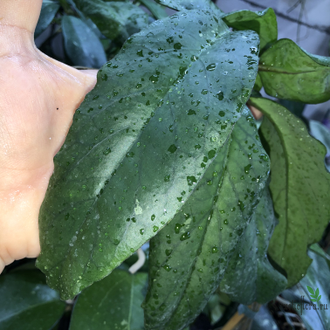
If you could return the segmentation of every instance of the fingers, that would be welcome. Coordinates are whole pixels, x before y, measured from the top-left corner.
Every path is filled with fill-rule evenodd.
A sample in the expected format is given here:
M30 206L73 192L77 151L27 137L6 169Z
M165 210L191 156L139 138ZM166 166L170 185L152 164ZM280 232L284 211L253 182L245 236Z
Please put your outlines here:
M263 116L262 112L253 106L248 104L248 107L252 113L255 119L257 120L261 119L262 115Z
M0 258L0 275L2 273L5 267L5 265L4 261Z
M38 21L41 9L42 4L42 0L0 0L0 25L8 25L15 26L19 28L27 30L33 34Z

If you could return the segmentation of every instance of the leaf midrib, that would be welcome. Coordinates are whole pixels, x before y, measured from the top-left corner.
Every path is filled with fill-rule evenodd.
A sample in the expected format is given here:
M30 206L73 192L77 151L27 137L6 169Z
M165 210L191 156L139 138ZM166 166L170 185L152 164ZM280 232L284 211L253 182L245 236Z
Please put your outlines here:
M259 65L259 71L273 73L285 74L292 75L298 75L303 74L316 73L325 69L323 68L316 68L312 70L301 71L297 72L285 70L281 68L273 67L274 66Z
M226 29L223 33L219 33L217 36L212 39L213 43L209 43L205 41L204 45L205 47L204 48L200 50L198 58L205 52L207 53L208 49L213 46L217 39L221 39L222 38L226 35L231 33L230 29ZM180 74L178 74L176 80L174 80L173 84L171 84L165 92L162 97L163 99L168 95L170 90L173 86L175 82L179 79ZM129 152L134 145L139 136L141 135L143 131L141 129L140 131L136 138L129 148L128 147L127 152ZM67 249L67 251L66 255L69 255L70 251L78 244L78 237L77 235L77 239L74 244ZM79 231L78 236L80 232L80 230L79 229L84 225L87 220L88 216L86 216L78 230ZM100 197L95 196L95 200L90 208L90 209L94 207L95 203L97 203L97 202ZM116 163L120 164L121 162L125 157L125 155L123 155L123 157ZM60 274L62 274L64 263L62 262ZM206 172L208 167L211 166L212 162L211 161L207 168L205 168L204 175ZM120 246L116 246L114 254L116 252L119 247ZM84 268L84 272L86 271L87 263L86 264ZM191 60L189 63L191 64L195 62ZM91 254L93 254L94 248L91 252ZM195 191L193 190L189 196ZM92 259L90 258L87 260L89 261ZM107 108L111 105L109 105L105 108ZM150 114L148 118L151 118ZM97 115L96 113L93 117ZM174 217L176 213L172 216ZM125 232L128 229L126 228ZM114 101L112 104L115 103ZM105 109L101 110L104 111ZM119 99L119 97L116 98ZM230 136L230 134L227 135ZM235 123L236 124L237 120ZM234 124L233 127L235 126ZM95 245L94 243L93 246Z

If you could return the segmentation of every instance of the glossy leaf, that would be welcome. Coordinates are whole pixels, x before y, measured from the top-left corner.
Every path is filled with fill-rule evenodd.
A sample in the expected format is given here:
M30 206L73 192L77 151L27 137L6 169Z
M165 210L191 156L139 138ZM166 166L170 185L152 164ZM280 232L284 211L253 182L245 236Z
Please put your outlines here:
M181 198L187 200L213 160L218 151L226 142L238 118L254 84L257 71L257 56L253 50L258 46L258 36L252 31L231 32L223 22L208 12L198 11L188 11L184 15L176 14L152 24L145 30L129 39L115 58L99 71L97 86L87 97L75 116L65 144L55 158L55 171L40 212L41 254L38 259L38 265L47 275L49 286L58 288L63 298L72 297L85 287L106 276L124 260L159 231L183 206Z
M123 43L128 37L144 28L148 25L148 14L144 12L141 8L129 2L104 2L101 0L76 0L75 2L79 10L80 10L95 23L103 35L112 40L117 40Z
M116 270L110 275L99 282L95 283L80 294L74 307L71 319L70 330L95 330L93 329L106 330L112 329L121 330L144 330L144 317L141 305L145 297L145 293L147 288L147 273L138 273L134 275L122 270Z
M306 106L306 104L300 102L292 101L281 99L279 99L278 102L280 104L300 119L305 123L306 127L308 127L308 123L307 119L303 116L303 112Z
M149 289L145 305L146 315L146 329L182 329L191 323L201 311L214 291L225 277L225 282L221 290L231 294L232 299L252 302L256 299L266 300L267 292L261 292L267 282L261 278L272 267L266 262L266 270L262 264L268 258L264 256L267 243L260 243L260 256L256 249L256 231L254 210L266 185L269 171L269 160L260 142L252 115L246 110L235 126L231 134L213 162L208 168L203 178L198 184L194 192L174 218L161 232L150 241L149 278ZM249 276L244 276L245 284L243 291L235 292L230 279L234 282L240 281L238 267L241 263L246 269ZM276 289L273 280L269 280L267 275L267 279L272 285L268 287L269 293L275 295L283 289L283 277L274 275L280 282ZM273 220L270 200L270 205L257 211L265 214L269 217L270 227ZM271 233L260 229L268 240ZM257 272L258 264L257 257L260 257L260 268ZM249 254L250 260L246 260L245 253ZM245 290L251 295L246 298ZM183 191L182 200L186 198ZM243 283L235 283L236 287Z
M0 276L0 330L21 330L31 329L40 330L48 330L57 322L64 312L65 303L60 301L58 293L50 288L46 285L44 276L39 270L23 270Z
M324 167L325 148L317 141L310 136L304 124L286 109L277 103L263 98L250 98L251 104L264 113L264 119L260 129L266 144L270 151L271 167L271 179L270 186L276 214L279 220L279 224L276 228L270 242L269 251L271 256L287 273L289 287L299 282L305 274L311 261L307 254L307 247L321 239L323 232L329 222L330 206L329 202L330 184L330 175Z
M328 82L330 71L330 58L312 55L303 50L291 40L287 39L281 39L263 53L260 59L259 71L266 93L272 96L284 99L303 102L304 103L319 103L324 102L330 99L330 86Z
M143 4L153 15L156 19L161 19L167 17L168 15L166 12L164 7L157 3L151 0L140 0L141 4Z
M103 35L102 34L95 24L90 18L86 18L86 17L77 7L74 1L72 0L66 0L67 3L70 4L70 5L79 16L79 17L84 23L88 25L88 27L95 33L98 38L102 38Z
M39 19L34 34L35 38L39 36L49 25L51 23L60 7L60 5L56 2L49 0L44 0L42 4L42 7Z
M258 11L256 12L248 10L241 10L225 14L222 18L228 26L238 30L252 30L258 33L260 38L260 51L264 50L268 46L276 41L278 36L277 19L274 11L271 7L263 11Z
M215 12L221 12L219 8L210 0L156 0L156 2L168 7L179 11L188 9L189 10L195 9L204 10L210 9Z
M231 300L237 301L246 305L256 301L259 303L267 303L275 297L286 288L287 282L286 278L272 267L267 257L268 246L277 221L274 215L273 204L267 187L266 188L254 212L250 222L236 247L237 253L233 256L229 262L228 267L220 285L220 290L228 294Z
M65 15L62 19L62 29L64 40L64 44L66 52L68 56L75 66L83 66L91 68L99 68L104 65L107 61L103 46L98 38L88 25L78 18L69 15Z

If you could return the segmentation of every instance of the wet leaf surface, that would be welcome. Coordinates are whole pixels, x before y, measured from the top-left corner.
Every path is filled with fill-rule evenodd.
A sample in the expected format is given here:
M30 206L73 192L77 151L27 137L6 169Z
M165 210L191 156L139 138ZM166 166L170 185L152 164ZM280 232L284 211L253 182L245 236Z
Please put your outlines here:
M276 216L279 220L279 224L276 228L270 242L269 251L271 256L288 274L288 287L300 282L312 260L307 256L307 246L319 241L329 221L330 207L329 203L330 181L330 175L326 170L324 165L325 147L309 135L306 127L301 120L292 114L285 108L277 103L264 98L250 98L251 104L264 113L264 119L260 129L269 153L271 161L271 178L270 187Z
M229 13L224 14L222 18L228 26L238 30L253 30L259 34L260 42L260 51L264 50L268 46L277 40L278 32L276 15L272 8L269 8L263 11L258 11L256 12L248 10L241 10Z
M231 299L247 303L257 300L265 301L285 288L286 279L271 267L265 254L274 225L272 203L264 192L269 172L269 159L262 147L252 115L246 110L236 123L231 134L191 196L182 209L166 227L150 241L150 256L149 289L145 305L147 329L182 329L195 319L204 307L210 296L219 285L222 292L229 293ZM182 200L186 199L183 193Z
M170 221L190 197L207 170L213 163L219 149L224 148L248 98L256 78L258 38L253 31L231 32L223 22L211 13L197 10L179 13L150 25L147 29L127 40L119 54L99 71L97 86L86 98L74 117L73 124L63 147L55 158L55 168L45 200L40 211L40 235L42 251L38 259L38 266L47 276L48 284L59 290L63 298L72 297L86 287L107 275Z
M260 59L259 73L264 87L267 94L278 98L307 103L319 103L324 102L330 99L330 86L328 82L330 71L330 59L327 57L318 56L310 54L303 50L290 39L281 39L263 53Z

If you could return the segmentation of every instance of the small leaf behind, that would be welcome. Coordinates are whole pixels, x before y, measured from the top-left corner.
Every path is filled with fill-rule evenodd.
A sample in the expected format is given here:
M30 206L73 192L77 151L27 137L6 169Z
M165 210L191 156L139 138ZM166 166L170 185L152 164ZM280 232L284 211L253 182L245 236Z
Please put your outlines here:
M260 129L266 145L270 151L271 165L271 179L270 186L276 214L279 220L279 224L276 228L270 242L269 251L272 258L288 273L288 286L294 285L304 276L311 261L308 257L306 252L308 246L320 240L329 221L330 209L329 199L330 187L330 175L324 167L324 160L325 150L324 146L310 136L304 124L284 107L273 101L263 98L251 98L251 104L264 113L265 117Z
M305 103L319 103L324 102L330 99L330 84L328 83L330 72L330 58L312 55L303 50L290 39L281 39L263 53L260 59L259 71L263 85L267 94L276 97L289 100L298 101Z
M107 330L111 329L122 330L144 330L144 322L143 309L140 307L144 299L147 287L147 273L138 273L133 275L123 270L115 270L112 274L83 291L79 296L75 304L72 315L70 326L70 330L92 330L96 329L101 330Z
M129 2L104 2L101 0L76 0L75 2L79 10L93 21L102 33L111 40L116 40L123 42L133 34L138 32L148 25L148 14L136 5Z
M61 301L57 292L51 289L46 285L44 275L38 270L20 270L0 276L0 330L48 329L52 328L62 315L65 308L65 303Z
M222 18L228 26L238 30L252 30L258 33L260 38L260 51L262 51L277 40L278 32L276 15L272 8L268 8L267 10L261 11L256 12L248 10L241 10L225 14Z
M34 34L35 38L39 36L49 25L51 23L60 7L60 5L56 2L49 0L44 0L42 4L42 7L39 19Z
M155 1L163 5L176 10L184 10L189 9L187 10L196 9L200 9L198 10L205 9L210 9L215 12L221 12L219 8L210 0L157 0Z
M99 68L105 64L107 60L105 54L104 49L99 39L89 26L80 19L69 15L65 15L62 19L62 29L64 40L64 44L66 52L72 62L76 66L83 66L91 68Z
M168 15L165 10L165 8L161 5L151 0L140 0L141 3L147 8L148 8L153 15L156 19L161 19L167 17Z

